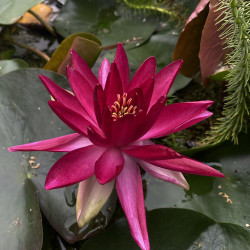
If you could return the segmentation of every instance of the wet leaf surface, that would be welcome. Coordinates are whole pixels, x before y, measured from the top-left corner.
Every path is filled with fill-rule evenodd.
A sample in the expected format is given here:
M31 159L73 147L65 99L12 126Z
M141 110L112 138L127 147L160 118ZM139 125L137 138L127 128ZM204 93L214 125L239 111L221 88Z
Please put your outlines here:
M43 1L41 0L18 0L20 1L12 0L1 0L0 7L0 24L4 24L6 25L11 24L15 22L28 10L37 4Z
M10 60L0 60L0 76L10 72L16 70L16 69L25 68L29 67L27 63L23 60L19 59L12 59Z
M37 198L39 199L40 207L42 211L50 223L64 239L71 243L88 236L105 227L110 219L116 203L116 195L114 194L109 201L103 208L98 216L82 229L77 226L75 211L75 198L76 186L49 191L44 190L44 184L46 175L51 167L62 155L61 153L33 152L19 152L11 153L6 150L11 146L55 137L71 133L70 129L65 126L50 109L47 102L51 98L38 78L38 74L44 74L60 84L64 87L68 86L66 78L62 76L49 71L34 69L16 70L15 71L0 77L1 85L1 132L1 180L0 184L2 189L1 198L0 211L5 215L0 235L5 239L4 244L0 249L40 249L42 242L42 232L41 217ZM7 248L8 244L13 244L11 248Z
M89 32L95 34L101 41L104 47L105 46L120 42L131 41L138 39L138 44L149 38L157 26L157 22L155 18L147 19L147 16L143 15L133 15L127 10L126 10L122 4L118 4L114 1L109 0L104 2L100 0L90 1L72 0L69 1L63 6L59 15L54 22L54 25L58 33L65 37L78 32ZM135 47L135 42L131 46Z
M81 32L81 33L72 34L64 40L62 42L55 51L52 56L50 60L44 67L44 69L51 70L57 72L61 74L66 75L66 67L70 62L71 57L70 54L70 49L74 49L86 62L91 68L94 64L102 49L101 43L99 39L92 34L86 33Z
M250 175L250 165L249 136L241 136L239 146L235 146L230 142L207 148L203 148L188 150L183 153L208 164L221 171L226 177L225 179L190 175L186 176L190 186L190 190L186 191L172 184L158 180L145 173L143 179L146 184L144 187L145 199L145 204L147 211L147 223L151 245L151 249L241 249L248 249L250 242L250 233L249 226L250 222L249 203L249 197L250 187L249 183ZM125 217L112 225L104 232L90 240L83 246L82 250L89 249L99 249L105 238L105 245L101 249L138 249L132 238Z
M176 249L180 250L195 249L248 249L250 242L250 231L239 226L232 224L217 223L208 217L200 213L188 209L166 208L164 209L157 209L147 213L147 220L149 236L151 247L152 250L171 250ZM133 240L130 234L128 225L126 220L123 218L114 223L103 232L89 240L83 246L80 250L96 249L111 250L120 249L118 250L140 249Z

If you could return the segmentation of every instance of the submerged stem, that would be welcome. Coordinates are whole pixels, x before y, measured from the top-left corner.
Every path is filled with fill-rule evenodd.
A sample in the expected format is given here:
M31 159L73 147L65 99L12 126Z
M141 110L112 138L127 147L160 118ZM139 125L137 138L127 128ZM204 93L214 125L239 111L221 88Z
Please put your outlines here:
M9 36L9 38L8 38L11 42L19 47L24 48L31 51L39 56L44 59L44 60L48 62L50 59L50 57L41 51L35 48L28 45L17 42L13 37Z
M46 22L36 13L30 9L30 10L27 11L36 18L53 36L56 36L55 30L54 30L52 26L51 26Z

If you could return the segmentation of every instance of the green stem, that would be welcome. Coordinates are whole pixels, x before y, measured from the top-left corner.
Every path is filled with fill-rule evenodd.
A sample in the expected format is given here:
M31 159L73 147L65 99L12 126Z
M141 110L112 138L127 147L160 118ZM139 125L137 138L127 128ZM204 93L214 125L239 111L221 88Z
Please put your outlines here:
M9 36L8 38L11 42L19 47L24 48L31 51L36 54L42 58L46 61L48 62L50 59L50 57L41 51L35 48L28 45L17 42L13 37Z
M56 36L56 32L55 31L52 27L53 26L51 26L46 22L36 13L30 9L30 10L27 11L36 18L53 36Z

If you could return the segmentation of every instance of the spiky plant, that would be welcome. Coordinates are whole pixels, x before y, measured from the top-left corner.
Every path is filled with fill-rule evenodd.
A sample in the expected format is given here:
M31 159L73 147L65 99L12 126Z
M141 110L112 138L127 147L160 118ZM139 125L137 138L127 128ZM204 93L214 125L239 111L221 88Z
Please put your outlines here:
M182 4L181 3L174 0L123 0L123 1L127 6L136 10L143 11L147 11L156 13L166 15L172 20L178 20L179 23L184 22L186 15L185 10Z
M218 142L231 139L234 143L238 144L238 134L242 131L246 132L249 125L250 97L250 81L249 77L250 69L250 0L218 0L215 10L221 13L215 22L221 26L220 30L223 30L220 35L221 39L225 41L225 48L228 52L226 59L226 63L230 66L230 71L225 80L228 82L226 90L227 94L224 101L224 106L222 116L211 130L210 133L211 137L209 139L210 142Z

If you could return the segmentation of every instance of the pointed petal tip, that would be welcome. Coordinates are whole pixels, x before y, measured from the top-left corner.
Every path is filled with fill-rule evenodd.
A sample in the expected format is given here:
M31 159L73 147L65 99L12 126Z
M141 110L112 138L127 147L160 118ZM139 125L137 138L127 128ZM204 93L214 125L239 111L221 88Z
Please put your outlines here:
M14 147L9 147L8 150L9 152L13 152L17 151L16 146L12 146Z
M124 48L122 43L120 41L117 45L117 49L119 47Z
M71 49L70 48L70 53L73 57L76 53L77 55L77 52L75 50Z
M218 171L217 172L217 176L215 177L225 178L225 175Z
M40 76L38 76L41 81L42 81L47 78L47 77L41 74L38 75Z

